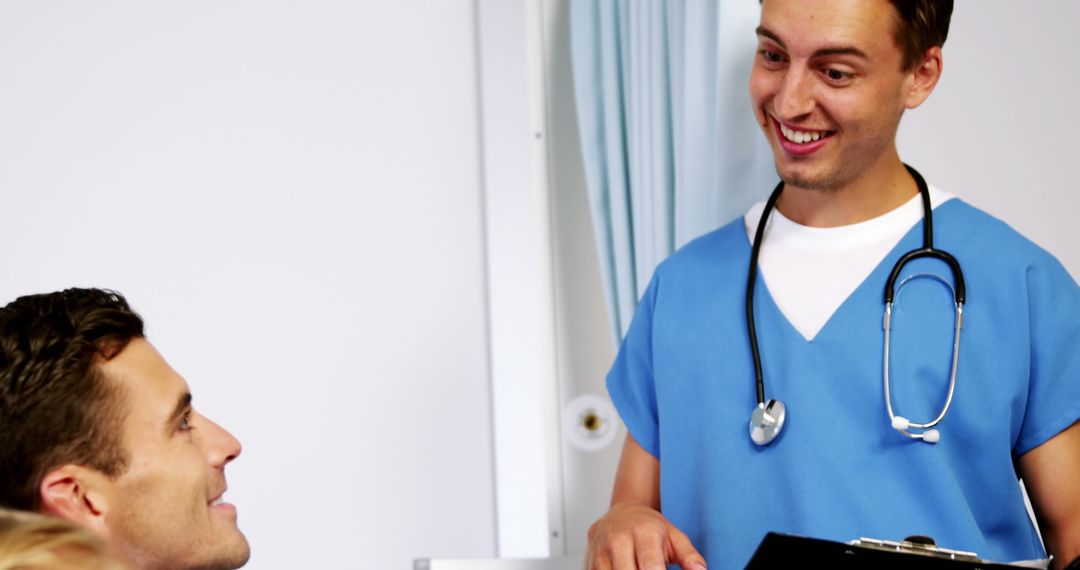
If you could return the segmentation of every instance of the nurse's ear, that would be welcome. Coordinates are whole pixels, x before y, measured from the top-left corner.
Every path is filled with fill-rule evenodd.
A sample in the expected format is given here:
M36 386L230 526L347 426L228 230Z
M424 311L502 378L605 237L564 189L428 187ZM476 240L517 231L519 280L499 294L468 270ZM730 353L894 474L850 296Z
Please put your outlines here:
M910 70L906 71L903 98L905 108L914 109L923 103L929 96L939 81L943 68L942 50L937 45L927 50L920 61Z
M110 503L112 482L105 474L90 468L69 464L50 471L43 479L39 488L42 512L65 519L90 530L104 539L108 539L109 532L104 520Z

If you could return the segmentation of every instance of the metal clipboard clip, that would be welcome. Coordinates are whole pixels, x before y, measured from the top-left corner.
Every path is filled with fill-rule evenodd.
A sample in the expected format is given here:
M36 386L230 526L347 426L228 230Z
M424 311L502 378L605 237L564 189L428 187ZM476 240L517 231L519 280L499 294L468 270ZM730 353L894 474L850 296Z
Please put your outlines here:
M862 537L849 543L851 545L880 550L921 555L930 557L978 563L982 562L974 552L961 551L938 547L932 538L924 536L911 536L900 542Z

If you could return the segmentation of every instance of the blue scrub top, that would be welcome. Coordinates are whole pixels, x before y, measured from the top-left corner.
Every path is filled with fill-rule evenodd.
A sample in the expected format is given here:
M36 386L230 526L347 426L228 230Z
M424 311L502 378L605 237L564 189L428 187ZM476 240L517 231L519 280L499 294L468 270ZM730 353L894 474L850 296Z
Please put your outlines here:
M608 391L635 441L660 460L662 513L691 538L712 569L743 567L766 532L773 531L844 541L865 537L898 540L913 534L930 535L946 548L977 552L982 558L1007 561L1045 557L1022 500L1013 461L1080 419L1080 289L1057 260L998 220L954 198L935 209L935 246L955 255L963 269L968 291L953 407L940 425L941 439L935 446L903 437L891 428L883 400L883 290L890 270L903 253L921 246L923 223L916 224L834 314L815 338L808 342L784 317L759 274L755 307L767 398L783 399L789 410L782 435L768 447L755 447L748 435L748 420L756 402L753 367L747 338L744 298L750 247L741 219L686 245L657 268L608 376ZM952 353L954 309L948 288L929 279L917 279L902 290L894 306L891 374L894 411L918 423L937 416L946 397ZM936 260L919 260L907 265L903 275L931 271L953 281L947 266Z

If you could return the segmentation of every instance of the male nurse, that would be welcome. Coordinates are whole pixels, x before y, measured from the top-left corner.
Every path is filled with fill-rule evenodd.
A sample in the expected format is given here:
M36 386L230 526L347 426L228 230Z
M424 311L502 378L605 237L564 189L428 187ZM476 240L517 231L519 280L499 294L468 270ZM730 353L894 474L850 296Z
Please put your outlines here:
M782 189L761 235L753 309L768 398L782 398L788 410L781 434L765 446L751 440L747 426L757 400L744 299L752 247L764 207L759 203L743 218L686 245L657 268L609 374L608 389L629 431L618 470L610 510L590 528L589 569L743 568L767 531L846 541L863 537L899 540L911 535L932 535L941 547L975 552L983 559L1010 561L1054 557L1054 567L1063 568L1080 555L1080 371L1080 290L1058 261L1004 224L931 183L927 185L936 246L958 259L967 285L955 394L935 438L913 439L896 430L886 409L883 379L883 293L890 272L902 254L923 246L924 209L917 176L902 163L895 142L901 115L929 98L941 75L952 0L763 0L750 88L754 114L771 146ZM924 258L906 268L901 278L930 273L941 279L914 279L902 287L893 316L890 401L897 414L925 423L939 414L948 392L954 333L956 278L943 262ZM1041 531L1041 540L1026 511L1018 476L1024 479Z

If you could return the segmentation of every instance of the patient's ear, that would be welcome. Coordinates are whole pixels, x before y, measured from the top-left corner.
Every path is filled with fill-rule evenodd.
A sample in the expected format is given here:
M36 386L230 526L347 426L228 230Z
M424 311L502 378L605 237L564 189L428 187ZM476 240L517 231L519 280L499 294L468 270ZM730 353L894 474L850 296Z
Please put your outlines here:
M93 469L69 464L50 471L43 479L39 489L43 511L75 523L96 533L104 539L108 539L108 530L105 524L105 516L108 511L112 488L111 481L105 474Z

